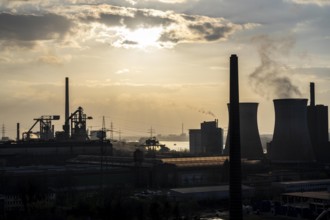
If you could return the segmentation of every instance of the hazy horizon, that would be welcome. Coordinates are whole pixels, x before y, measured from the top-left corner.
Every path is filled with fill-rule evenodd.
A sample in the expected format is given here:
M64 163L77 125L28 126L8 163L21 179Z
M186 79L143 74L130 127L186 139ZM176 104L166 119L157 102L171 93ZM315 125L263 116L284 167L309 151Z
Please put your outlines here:
M6 126L6 136L16 138L16 123L21 122L21 132L28 130L34 123L33 119L45 115L61 115L61 120L55 123L55 130L61 130L64 123L64 87L65 77L70 77L70 112L74 111L80 106L84 108L86 114L95 118L87 123L89 129L101 129L103 115L106 120L106 127L110 128L112 121L114 130L120 131L122 136L148 136L148 132L151 127L155 130L155 134L180 134L183 122L186 134L188 129L199 128L201 122L219 119L219 127L227 129L228 125L227 103L229 99L229 56L237 53L239 60L240 94L240 102L259 102L258 121L260 134L273 134L274 116L273 98L309 98L309 82L316 82L316 104L330 105L329 77L330 67L329 63L330 39L329 17L330 1L304 0L263 1L259 0L244 1L198 0L43 0L17 1L5 0L0 3L0 70L1 74L0 89L0 123Z

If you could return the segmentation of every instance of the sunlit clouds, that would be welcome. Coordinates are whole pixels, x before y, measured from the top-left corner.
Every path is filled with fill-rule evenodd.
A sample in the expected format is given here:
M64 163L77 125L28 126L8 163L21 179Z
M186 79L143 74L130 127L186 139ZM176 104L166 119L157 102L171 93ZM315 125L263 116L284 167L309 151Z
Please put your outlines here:
M38 42L47 41L53 41L60 44L69 46L76 45L83 46L86 40L92 40L110 45L115 47L134 48L156 47L159 48L171 48L180 43L208 42L212 41L225 40L236 31L253 28L253 24L235 24L223 18L212 18L204 16L195 16L182 14L178 14L172 11L162 11L147 9L136 9L105 5L84 5L82 6L52 7L42 12L26 14L4 13L0 14L2 31L0 35L0 42L3 47L10 47L14 46L27 47L34 47Z
M161 11L146 9L134 9L117 7L101 6L91 8L89 12L77 15L80 23L87 23L92 26L98 25L99 30L94 38L102 38L102 35L108 37L108 41L112 46L121 47L131 47L144 48L150 46L161 48L171 48L177 44L181 43L208 42L210 41L225 40L234 32L240 30L253 28L254 26L250 24L235 24L223 18L213 18L202 16L193 16L175 13L171 11ZM104 25L103 30L101 25Z
M118 30L118 33L120 33L120 39L116 40L112 45L118 47L123 47L127 48L132 47L142 48L153 47L161 47L158 43L158 39L160 38L162 32L162 28L147 28L149 29L143 28L139 28L139 29L131 31L126 29Z

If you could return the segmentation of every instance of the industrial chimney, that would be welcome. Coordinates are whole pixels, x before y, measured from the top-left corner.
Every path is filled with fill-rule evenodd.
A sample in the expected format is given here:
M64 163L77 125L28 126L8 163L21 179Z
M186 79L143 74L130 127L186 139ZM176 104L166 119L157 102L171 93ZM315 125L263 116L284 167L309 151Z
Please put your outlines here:
M229 180L229 193L230 199L229 206L229 214L231 220L239 220L243 219L242 202L241 175L241 171L240 132L239 97L239 89L238 66L238 59L237 55L233 54L230 58L230 100L229 121L229 129L230 135L229 141L231 148L230 147L229 158L230 171Z
M313 106L314 108L315 104L315 86L314 82L311 82L310 85L310 106Z
M328 156L330 151L329 147L328 128L328 106L320 105L315 105L315 85L312 81L310 84L310 95L311 99L310 104L307 108L308 124L310 137L314 152L315 158L318 162L329 162L329 158Z
M67 76L65 79L65 123L63 127L64 132L65 134L65 138L67 138L68 139L70 135L70 128L69 119L70 115L69 110L69 79Z
M268 152L269 158L273 161L282 161L299 162L304 161L306 162L314 160L314 154L310 138L307 120L307 99L274 99L275 115L275 126L274 130L273 139L269 146Z
M17 123L17 125L16 132L17 132L16 136L16 140L17 142L20 141L20 123Z
M241 157L249 159L262 159L263 155L263 151L259 133L257 121L257 115L258 103L239 103L240 119L240 129L241 151ZM226 147L225 154L228 154L230 146L229 141L230 133L228 132L226 144L225 149ZM230 105L228 105L228 109L230 109ZM230 131L230 127L229 130Z

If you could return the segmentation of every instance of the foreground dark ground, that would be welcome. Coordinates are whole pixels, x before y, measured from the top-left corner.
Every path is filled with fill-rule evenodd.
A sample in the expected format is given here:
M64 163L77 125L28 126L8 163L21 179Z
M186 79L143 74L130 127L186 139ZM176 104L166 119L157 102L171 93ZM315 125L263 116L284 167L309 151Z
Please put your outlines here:
M24 198L24 208L20 210L14 210L4 213L0 218L6 220L109 220L190 220L195 220L228 219L228 201L222 200L209 200L197 201L193 199L188 199L177 198L170 195L166 191L148 190L133 190L132 188L120 187L115 188L101 188L96 191L91 191L79 192L71 190L67 190L57 194L56 198L51 202L45 202L42 193L29 193L20 195ZM244 220L285 220L294 218L275 216L269 212L255 212L258 207L254 206L249 213L244 214ZM255 204L256 201L248 201Z

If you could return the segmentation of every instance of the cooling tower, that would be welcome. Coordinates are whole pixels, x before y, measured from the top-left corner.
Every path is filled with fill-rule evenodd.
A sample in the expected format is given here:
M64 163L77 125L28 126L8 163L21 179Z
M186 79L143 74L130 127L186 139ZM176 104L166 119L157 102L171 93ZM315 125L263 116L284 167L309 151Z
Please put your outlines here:
M249 159L262 159L263 155L263 151L258 129L257 118L258 103L239 103L240 119L240 129L241 151L241 157ZM227 136L226 147L226 153L230 147L229 141L230 131ZM229 104L228 107L229 110Z
M274 130L273 139L269 146L268 152L269 158L274 161L288 161L292 162L305 161L305 162L314 160L314 154L310 138L307 120L307 99L274 99L275 115L275 126Z

